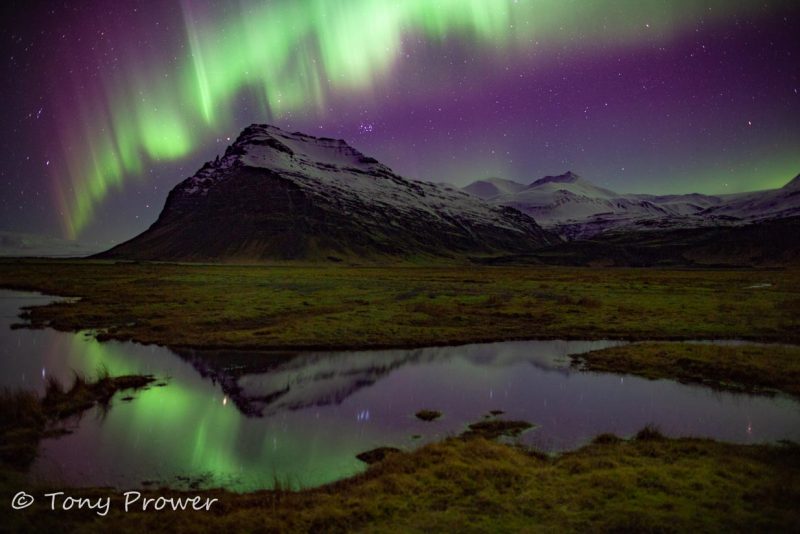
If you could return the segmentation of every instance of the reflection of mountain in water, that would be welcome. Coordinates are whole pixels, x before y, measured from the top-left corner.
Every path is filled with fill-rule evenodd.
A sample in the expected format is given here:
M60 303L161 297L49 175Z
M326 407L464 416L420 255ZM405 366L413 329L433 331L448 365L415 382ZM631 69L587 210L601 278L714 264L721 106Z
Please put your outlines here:
M191 362L201 375L219 383L222 389L245 415L257 416L311 407L338 404L362 388L372 385L395 370L406 365L423 365L457 359L478 367L501 367L526 364L551 372L570 373L568 356L617 344L609 341L570 341L550 340L513 342L404 350L290 354L270 352L181 350L179 355Z

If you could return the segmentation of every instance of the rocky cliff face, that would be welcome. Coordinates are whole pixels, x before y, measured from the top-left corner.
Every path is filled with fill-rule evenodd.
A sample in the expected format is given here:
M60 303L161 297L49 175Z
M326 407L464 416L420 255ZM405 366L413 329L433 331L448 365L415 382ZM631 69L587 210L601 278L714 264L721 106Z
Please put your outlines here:
M336 260L359 258L485 255L531 251L557 241L556 237L539 227L531 217L507 206L495 206L462 191L446 186L404 179L374 159L365 156L343 141L287 132L269 125L252 125L244 130L222 157L206 164L194 175L172 189L157 221L144 233L98 256L102 257L148 260L196 261L217 260Z

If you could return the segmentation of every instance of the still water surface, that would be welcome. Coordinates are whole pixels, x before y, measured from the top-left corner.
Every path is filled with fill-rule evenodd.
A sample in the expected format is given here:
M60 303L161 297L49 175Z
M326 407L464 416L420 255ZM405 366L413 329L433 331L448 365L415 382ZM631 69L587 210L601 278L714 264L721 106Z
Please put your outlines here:
M166 348L119 342L98 342L89 334L9 328L19 321L19 307L46 304L52 298L28 293L0 291L0 386L32 388L42 393L48 375L69 383L75 370L91 376L103 365L114 375L141 373L163 377L168 385L135 393L133 401L122 401L127 393L117 394L110 410L92 409L73 422L71 435L44 441L30 475L37 480L78 486L103 485L130 488L152 483L173 486L225 487L242 490L271 487L276 480L302 488L326 483L364 470L355 454L384 444L408 449L458 433L493 410L504 410L503 417L530 421L538 426L518 439L548 452L577 447L603 431L627 436L651 422L671 436L702 436L743 443L800 440L800 403L786 396L763 397L726 393L664 380L650 381L630 376L581 372L569 368L569 355L613 345L611 341L528 341L404 350L303 354L292 358L250 353L175 353ZM428 423L417 420L413 414L424 407L444 412L442 419Z

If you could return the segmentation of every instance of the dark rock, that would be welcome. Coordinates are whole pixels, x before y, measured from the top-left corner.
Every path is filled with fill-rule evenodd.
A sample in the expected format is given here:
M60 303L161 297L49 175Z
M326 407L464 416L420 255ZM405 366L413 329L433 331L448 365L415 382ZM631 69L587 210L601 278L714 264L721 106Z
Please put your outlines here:
M388 455L402 452L401 450L393 447L381 447L358 454L356 458L370 465L381 461L387 457Z
M441 412L434 410L423 409L417 412L415 415L418 419L428 422L435 420L441 417Z

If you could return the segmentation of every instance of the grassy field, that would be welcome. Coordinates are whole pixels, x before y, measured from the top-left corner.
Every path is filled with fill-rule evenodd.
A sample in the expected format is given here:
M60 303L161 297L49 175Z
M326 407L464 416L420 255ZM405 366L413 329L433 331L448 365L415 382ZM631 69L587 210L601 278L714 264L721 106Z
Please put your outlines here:
M732 338L765 341L800 342L800 270L691 270L446 266L345 267L145 264L86 261L0 260L0 287L39 291L81 300L32 308L27 313L34 326L66 330L97 329L101 338L129 339L172 346L278 349L399 347L535 338L662 340ZM385 450L365 474L317 489L234 494L222 491L199 492L204 497L220 499L211 512L123 512L121 494L105 489L66 490L69 495L97 498L111 495L114 502L107 518L90 511L61 513L45 510L40 498L32 508L10 514L4 526L12 530L151 531L496 531L501 530L596 531L794 531L800 529L800 449L796 445L746 446L691 439L669 440L650 429L628 442L605 434L581 449L552 458L490 440L505 428L498 424L404 454ZM797 395L799 349L770 346L722 347L650 342L590 353L580 364L589 369L622 372L752 390L781 389ZM27 425L42 429L43 407L64 405L6 394L1 403L11 422L4 432ZM40 492L7 464L0 472L0 499L8 503L14 491ZM182 495L166 489L144 493L152 497ZM39 410L11 409L36 402Z
M95 499L111 495L110 513L103 518L90 511L53 512L46 508L41 497L45 490L28 491L40 497L32 508L10 514L5 525L10 530L105 532L112 528L116 532L168 531L173 532L339 532L350 531L387 532L610 531L614 532L731 531L796 531L800 526L800 449L796 446L744 446L689 439L669 440L648 429L629 442L605 435L580 450L551 458L482 438L452 438L411 453L394 453L372 466L365 474L317 489L298 491L265 491L239 495L221 491L184 494L167 490L146 492L145 497L199 496L218 499L209 512L142 512L140 507L125 513L121 493L104 490L67 490L70 496ZM3 494L19 487L7 473L3 481Z
M721 345L674 343L638 343L618 347L614 347L573 356L574 366L590 371L634 374L652 379L672 379L687 383L700 383L719 389L757 393L761 392L782 391L800 398L800 347L776 345L771 346L751 345Z
M800 270L693 270L448 266L427 267L247 266L115 263L85 261L0 261L0 287L42 291L54 295L81 297L77 303L62 303L31 309L30 318L36 326L46 325L64 330L99 329L101 338L128 339L171 346L280 349L364 348L416 346L534 338L610 338L635 339L736 338L771 341L800 341Z

